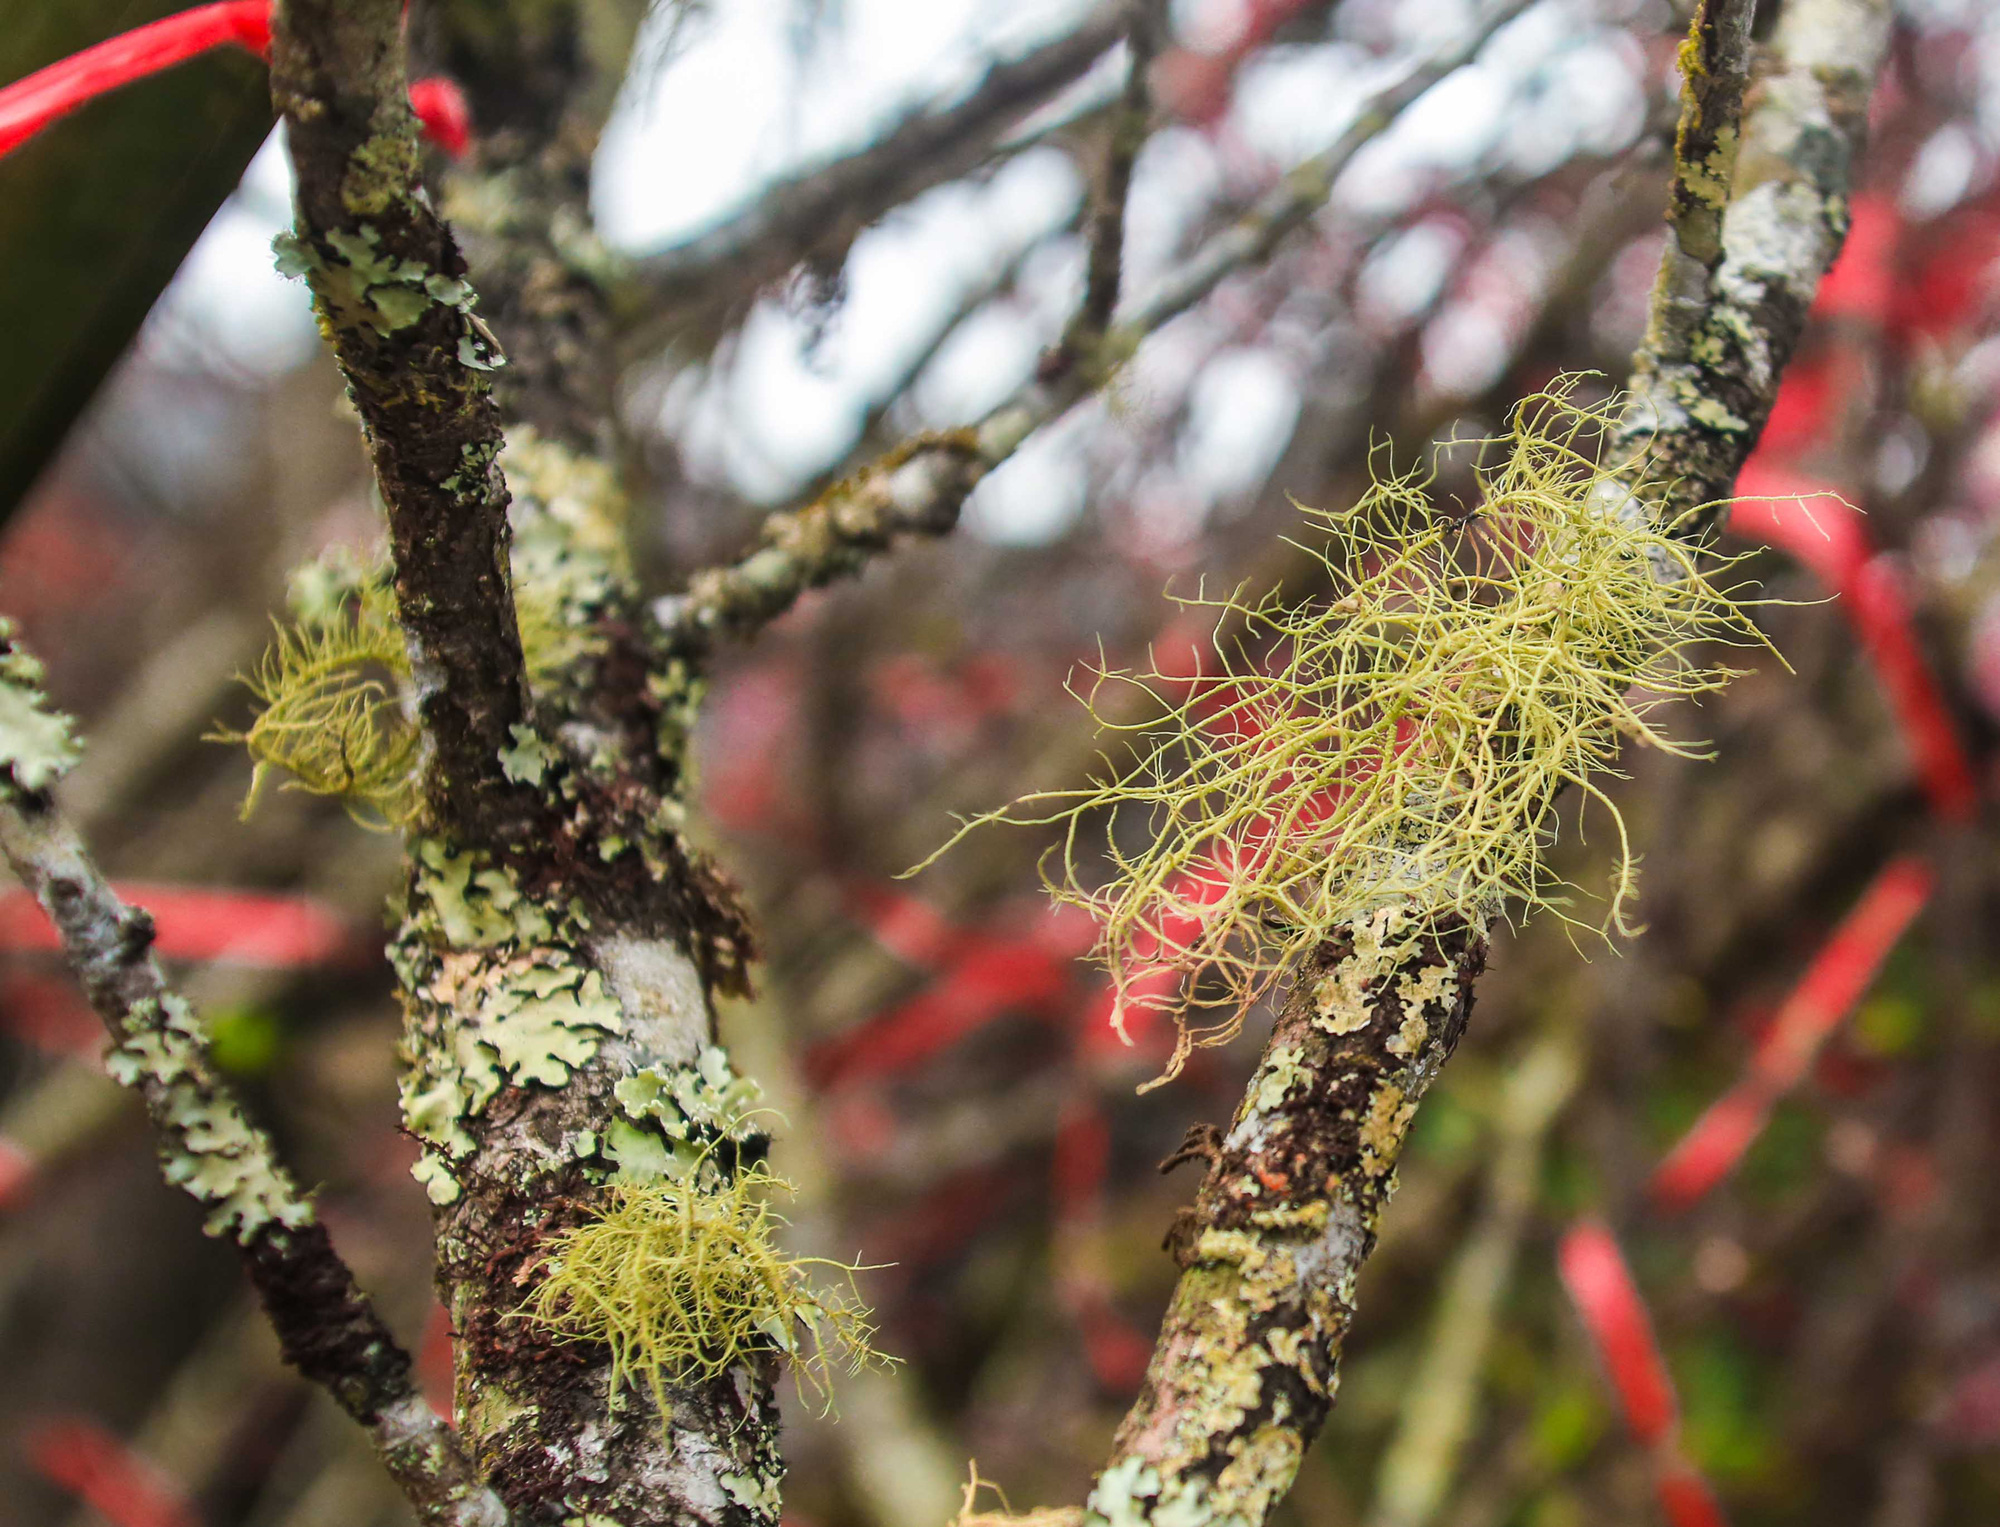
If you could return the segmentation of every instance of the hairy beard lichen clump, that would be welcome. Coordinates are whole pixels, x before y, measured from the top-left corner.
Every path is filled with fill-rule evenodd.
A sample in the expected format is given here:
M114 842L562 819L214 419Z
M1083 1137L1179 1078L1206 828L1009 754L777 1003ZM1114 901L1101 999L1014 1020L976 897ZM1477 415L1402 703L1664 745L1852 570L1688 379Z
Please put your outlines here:
M416 809L420 735L403 702L410 664L386 565L367 566L345 548L337 548L295 573L290 591L293 625L277 624L276 640L255 671L244 678L260 708L246 732L217 729L211 739L244 744L254 761L253 782L242 811L249 816L272 770L288 773L295 788L345 799L355 809L396 825L406 824Z
M665 1424L671 1413L668 1388L716 1378L736 1364L782 1352L801 1383L830 1401L834 1366L856 1371L871 1361L889 1361L872 1350L870 1314L853 1282L861 1267L824 1258L788 1258L772 1240L780 1218L769 1208L769 1195L791 1187L759 1165L743 1169L725 1182L707 1160L695 1172L612 1186L612 1203L601 1215L552 1239L537 1287L521 1314L557 1340L601 1342L609 1346L611 1395L637 1380L646 1386ZM833 1292L810 1285L806 1271L814 1266L838 1273L846 1287Z
M1570 377L1518 405L1508 435L1482 443L1474 508L1456 517L1433 506L1433 472L1384 473L1349 511L1306 511L1332 592L1323 602L1289 608L1278 596L1184 600L1215 612L1221 675L1195 686L1163 673L1100 670L1085 701L1107 731L1137 734L1132 765L1083 791L1039 793L989 817L1065 828L1043 869L1058 900L1088 908L1102 924L1097 948L1124 1011L1136 1005L1171 1009L1181 1024L1171 1077L1194 1044L1226 1042L1270 983L1356 914L1393 902L1423 922L1454 915L1477 924L1511 906L1527 912L1562 900L1545 862L1567 786L1608 808L1618 843L1604 926L1622 929L1636 868L1621 816L1596 780L1613 772L1622 738L1697 757L1655 724L1659 705L1719 689L1734 673L1693 656L1694 643L1763 644L1740 604L1713 580L1728 565L1651 520L1598 450L1618 404L1582 405ZM1157 719L1132 724L1114 718L1129 687ZM1102 829L1109 880L1086 845Z
M398 618L391 566L383 552L367 557L339 545L294 572L289 593L291 624L277 623L276 640L246 682L259 708L247 731L216 729L210 740L243 744L256 767L243 814L252 812L272 771L286 774L290 787L343 799L364 823L409 827L421 803L422 737L414 717L408 644ZM514 608L530 685L543 686L602 645L593 623L596 609L626 572L619 524L624 501L608 468L580 460L521 429L503 457L515 490Z

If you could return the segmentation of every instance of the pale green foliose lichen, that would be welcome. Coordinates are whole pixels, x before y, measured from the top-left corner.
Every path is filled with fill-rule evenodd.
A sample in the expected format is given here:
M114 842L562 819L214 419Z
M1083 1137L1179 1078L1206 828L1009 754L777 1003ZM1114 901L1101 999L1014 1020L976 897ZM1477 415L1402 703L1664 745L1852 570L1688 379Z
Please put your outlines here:
M781 1480L777 1478L765 1478L754 1474L725 1471L718 1476L718 1482L733 1501L744 1508L775 1518L782 1506Z
M50 787L79 760L82 750L72 731L70 717L49 707L41 687L44 670L39 661L13 643L14 624L0 617L0 794L5 792L8 777L21 790L38 791Z
M531 727L515 723L510 729L513 745L499 753L503 775L512 782L539 786L555 757L552 751L544 744Z
M164 1091L163 1174L208 1207L205 1232L246 1243L271 1223L297 1229L311 1223L314 1215L271 1157L268 1141L246 1121L232 1100L213 1087L204 1053L204 1036L187 1003L172 995L135 1004L123 1022L123 1034L106 1058L106 1070L123 1085L142 1089L149 1083Z
M613 1090L623 1117L611 1121L604 1134L604 1149L616 1166L615 1177L633 1183L664 1176L679 1178L712 1165L715 1141L748 1141L759 1133L752 1118L763 1093L753 1080L736 1075L721 1047L707 1044L690 1067L648 1066L621 1080Z
M569 920L525 897L509 874L480 855L456 851L435 840L423 840L414 849L419 870L411 899L415 920L439 941L420 968L407 949L399 952L412 1002L433 1022L413 1048L400 1088L406 1126L430 1147L415 1171L435 1203L450 1203L461 1191L448 1165L475 1147L467 1126L506 1085L560 1087L595 1056L604 1037L624 1032L623 1012L598 972L585 964L568 941Z
M387 336L417 323L434 304L459 312L467 325L458 347L460 361L478 370L491 370L505 362L485 325L475 316L476 295L467 282L432 270L421 262L402 259L383 251L378 229L365 223L355 231L332 229L323 236L336 258L323 258L310 242L291 232L280 233L272 242L279 273L307 280L323 301L342 311L353 311L380 334Z

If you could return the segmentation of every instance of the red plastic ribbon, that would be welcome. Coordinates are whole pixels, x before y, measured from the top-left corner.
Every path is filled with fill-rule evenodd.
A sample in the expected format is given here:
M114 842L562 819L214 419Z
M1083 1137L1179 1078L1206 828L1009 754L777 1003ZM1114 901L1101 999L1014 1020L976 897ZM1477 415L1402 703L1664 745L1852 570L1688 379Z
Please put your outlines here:
M123 899L153 915L156 928L155 949L166 958L272 968L313 967L364 958L370 947L353 925L329 908L307 897L161 884L121 882L115 888ZM0 893L0 951L59 951L60 939L39 904L24 890Z
M199 1527L198 1518L182 1491L161 1471L96 1422L71 1415L33 1427L23 1441L29 1463L44 1479L78 1496L115 1527Z
M261 57L268 54L270 29L268 0L225 0L158 20L101 42L46 67L0 90L0 156L5 154L45 126L99 96L219 46L240 46Z
M1566 1232L1558 1246L1558 1271L1616 1392L1631 1435L1654 1453L1656 1498L1673 1527L1725 1527L1726 1520L1708 1485L1678 1450L1678 1406L1671 1379L1660 1353L1651 1318L1613 1234L1598 1221L1583 1221Z
M270 40L269 0L224 0L160 19L87 48L0 89L0 157L57 120L102 95L162 71L216 47L239 46L261 58L268 56ZM453 158L462 157L471 147L470 107L461 88L448 78L430 77L412 83L409 101L427 136Z
M1867 653L1895 713L1916 770L1934 810L1947 820L1967 821L1977 808L1978 786L1954 718L1916 638L1911 608L1894 562L1875 551L1859 512L1827 484L1761 459L1761 452L1740 473L1728 525L1733 533L1779 547L1805 563L1835 594Z
M1686 1209L1731 1172L1763 1128L1773 1105L1804 1078L1822 1044L1862 999L1892 949L1927 903L1933 888L1933 873L1924 861L1910 856L1887 864L1824 944L1767 1029L1741 1079L1702 1115L1656 1170L1649 1188L1656 1203L1670 1210Z

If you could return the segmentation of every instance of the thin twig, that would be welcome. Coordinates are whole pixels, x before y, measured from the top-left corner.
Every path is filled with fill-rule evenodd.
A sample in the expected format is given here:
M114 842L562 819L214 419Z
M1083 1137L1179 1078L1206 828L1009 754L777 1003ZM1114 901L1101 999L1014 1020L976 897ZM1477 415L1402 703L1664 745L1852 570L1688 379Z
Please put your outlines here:
M901 534L947 535L972 490L1031 435L1110 379L1108 364L1049 366L973 428L905 442L810 503L769 517L758 548L734 564L697 573L684 593L655 602L663 651L698 662L721 636L745 637L789 608L801 593L857 571ZM1234 271L1262 259L1324 203L1338 174L1361 148L1388 128L1402 108L1465 61L1529 0L1503 0L1464 38L1375 94L1337 144L1298 167L1238 221L1215 235L1142 298L1123 309L1096 349L1102 357L1130 355L1144 338L1193 306Z
M1134 166L1149 132L1151 103L1148 73L1165 31L1165 19L1156 0L1131 0L1126 42L1127 74L1120 100L1110 115L1105 163L1089 227L1085 295L1063 339L1063 349L1073 360L1103 335L1111 321L1119 296L1123 272L1126 210Z
M1107 0L1072 31L1018 59L994 64L975 91L950 108L914 112L860 152L776 183L739 214L680 245L639 262L632 275L651 305L671 310L722 298L742 298L807 259L829 261L843 254L858 233L883 214L921 192L979 167L1004 132L1082 75L1119 41L1127 20L1122 0Z
M508 1513L480 1476L452 1428L434 1413L411 1381L411 1360L387 1330L333 1246L324 1225L208 1057L203 1031L190 1006L168 987L152 954L153 920L116 897L48 791L69 760L46 746L54 724L67 731L67 719L50 712L38 687L38 671L0 623L0 853L48 914L59 933L65 957L112 1037L106 1069L142 1097L159 1141L164 1175L205 1207L207 1233L233 1241L291 1365L328 1391L369 1434L380 1458L423 1522L441 1527L502 1527Z

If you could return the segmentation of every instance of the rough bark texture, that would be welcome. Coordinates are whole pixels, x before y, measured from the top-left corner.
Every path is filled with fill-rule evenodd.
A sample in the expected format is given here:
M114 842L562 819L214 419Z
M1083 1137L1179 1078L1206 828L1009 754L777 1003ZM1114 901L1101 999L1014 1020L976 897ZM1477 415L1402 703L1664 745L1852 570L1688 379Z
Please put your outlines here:
M429 758L425 792L440 822L461 832L490 831L521 816L497 762L526 713L525 675L508 574L507 488L497 460L503 435L488 376L503 360L473 308L464 262L450 233L420 194L417 124L408 106L398 0L286 0L274 10L271 89L286 122L297 176L297 233L290 252L293 268L305 275L361 419L390 525L400 615L410 647Z
M247 54L225 49L92 104L0 160L0 274L0 329L16 362L0 370L0 523L20 503L125 350L156 300L269 131L272 118L262 65ZM0 26L0 84L15 80L105 38L185 8L184 0L14 0Z
M1184 1269L1138 1398L1116 1436L1111 1459L1088 1503L1091 1521L1260 1522L1289 1487L1335 1396L1341 1345L1353 1316L1355 1279L1374 1246L1380 1217L1416 1105L1463 1034L1487 948L1483 932L1445 921L1430 926L1403 907L1389 907L1351 920L1300 972L1229 1131L1195 1130L1181 1155L1205 1157L1209 1167L1195 1204L1178 1218L1167 1243Z
M1768 64L1745 89L1748 24L1754 7L1743 0L1707 0L1682 55L1687 74L1666 250L1653 299L1650 327L1629 381L1632 402L1612 447L1644 456L1636 487L1650 509L1698 538L1712 526L1743 462L1756 444L1820 281L1846 236L1853 171L1863 141L1868 103L1887 38L1888 10L1883 0L1809 0L1784 6L1772 39ZM1745 110L1739 135L1724 113L1740 98Z

